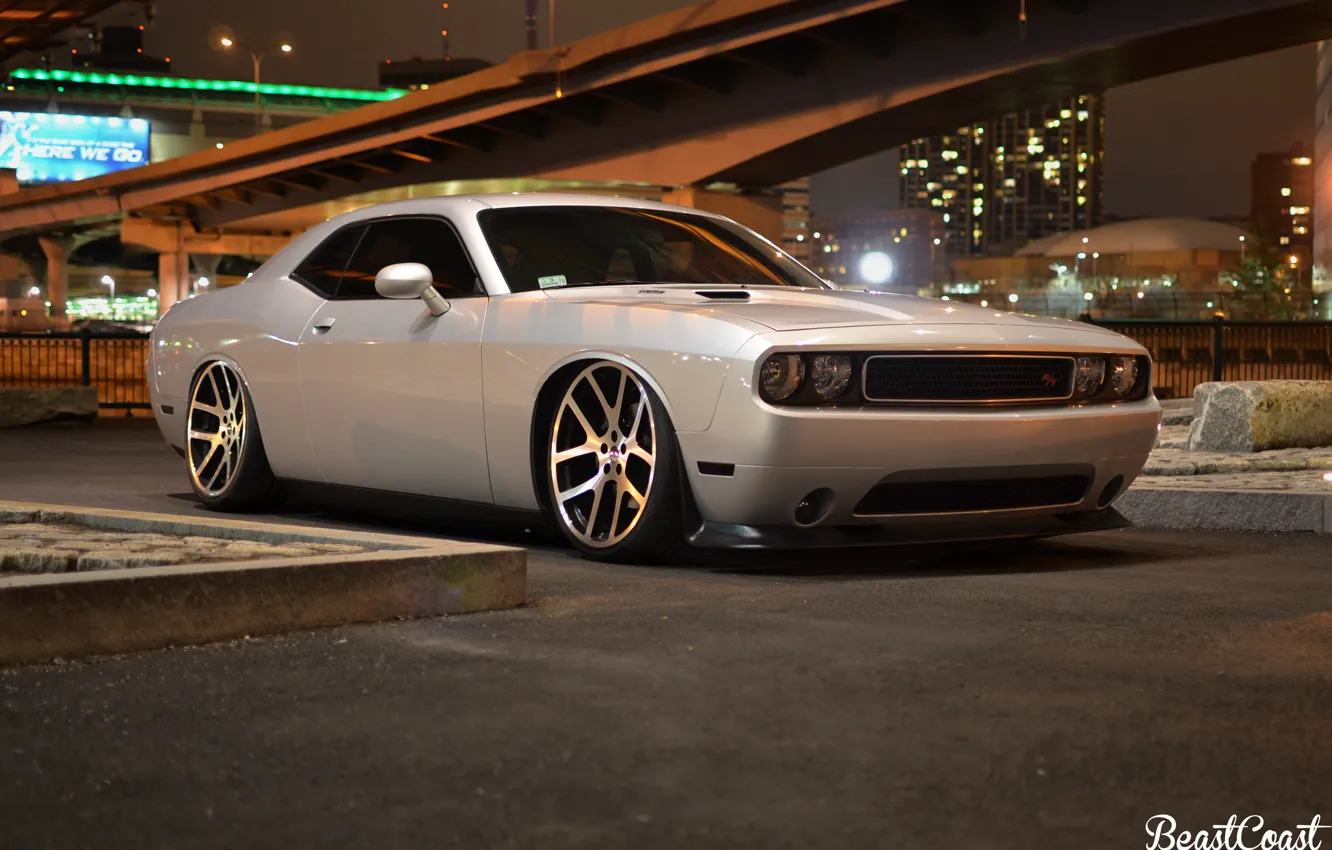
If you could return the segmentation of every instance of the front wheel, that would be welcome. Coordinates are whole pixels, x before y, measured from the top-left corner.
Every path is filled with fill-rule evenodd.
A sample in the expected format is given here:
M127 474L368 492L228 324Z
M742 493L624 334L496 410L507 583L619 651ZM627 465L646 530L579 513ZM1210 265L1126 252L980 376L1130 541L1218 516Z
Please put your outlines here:
M663 404L637 374L616 362L602 361L587 366L566 387L547 430L546 484L555 519L565 537L585 556L598 560L630 562L658 562L683 548L682 485L673 428Z
M277 503L279 496L277 483L268 462L248 391L237 371L225 361L214 361L200 371L192 387L187 419L186 457L192 489L207 508L224 511L245 511L269 508Z

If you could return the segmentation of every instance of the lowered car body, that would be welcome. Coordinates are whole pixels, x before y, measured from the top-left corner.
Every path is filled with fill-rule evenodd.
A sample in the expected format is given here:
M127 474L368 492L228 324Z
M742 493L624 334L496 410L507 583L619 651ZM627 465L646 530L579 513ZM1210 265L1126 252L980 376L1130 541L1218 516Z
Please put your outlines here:
M1150 391L1150 363L1143 347L1120 335L1079 323L1041 319L931 299L832 290L770 243L720 217L651 202L582 196L506 195L427 199L376 206L334 219L302 235L243 284L179 303L157 324L152 340L150 387L154 412L165 439L184 454L195 493L212 508L239 509L274 500L292 482L432 498L450 503L543 513L588 555L634 560L686 540L702 546L802 546L1039 536L1123 525L1109 504L1140 472L1155 441L1161 411Z

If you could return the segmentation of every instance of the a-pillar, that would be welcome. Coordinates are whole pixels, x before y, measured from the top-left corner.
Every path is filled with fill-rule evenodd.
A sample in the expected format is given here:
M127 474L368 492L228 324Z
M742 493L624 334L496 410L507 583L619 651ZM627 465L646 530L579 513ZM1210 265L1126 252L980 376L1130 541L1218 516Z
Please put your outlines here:
M165 315L166 311L179 300L183 300L189 296L190 288L190 274L189 255L183 250L159 254L158 289L158 316Z
M662 202L690 207L725 216L752 229L779 246L782 242L783 216L780 197L772 196L721 192L695 187L686 187L665 193Z
M74 240L67 237L41 236L39 243L46 257L47 263L46 271L47 299L50 303L50 314L53 320L61 322L66 318L66 304L68 292L68 259Z
M190 258L194 270L199 278L206 278L209 283L207 289L201 289L200 293L216 289L217 271L222 255L216 254L203 254L191 253Z

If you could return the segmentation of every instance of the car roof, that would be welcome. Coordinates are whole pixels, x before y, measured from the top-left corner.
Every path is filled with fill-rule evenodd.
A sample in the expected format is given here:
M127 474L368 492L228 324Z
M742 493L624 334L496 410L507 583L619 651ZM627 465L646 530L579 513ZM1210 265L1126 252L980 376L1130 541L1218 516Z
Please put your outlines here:
M441 196L388 202L369 206L334 217L330 221L335 227L358 220L390 215L431 213L446 214L473 214L487 208L521 208L563 206L585 206L631 208L713 215L707 211L632 197L624 197L585 193L558 193L531 192L527 193L495 193Z

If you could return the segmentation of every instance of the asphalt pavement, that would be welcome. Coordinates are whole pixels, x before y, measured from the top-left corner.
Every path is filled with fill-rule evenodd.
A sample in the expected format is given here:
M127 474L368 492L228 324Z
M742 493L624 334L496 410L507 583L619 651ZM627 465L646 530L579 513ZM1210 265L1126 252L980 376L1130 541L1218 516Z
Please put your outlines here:
M489 539L531 543L528 607L516 611L340 629L55 666L0 671L0 848L687 847L1115 848L1148 846L1147 818L1167 813L1189 831L1256 814L1280 831L1332 813L1332 542L1321 536L1113 532L1020 546L713 558L674 568L628 568L586 563L559 546L516 530ZM182 513L194 511L181 462L144 423L115 421L0 431L0 498ZM304 511L283 520L356 525L362 519Z

